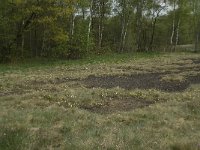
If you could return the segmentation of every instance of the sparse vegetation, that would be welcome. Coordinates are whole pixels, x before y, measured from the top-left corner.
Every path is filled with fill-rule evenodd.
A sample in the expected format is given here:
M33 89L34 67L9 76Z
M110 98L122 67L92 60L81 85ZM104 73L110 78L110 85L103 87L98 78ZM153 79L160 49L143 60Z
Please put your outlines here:
M187 149L196 150L200 149L200 117L200 69L200 54L184 53L162 54L141 54L132 55L128 54L96 57L73 61L53 61L46 63L4 65L0 65L0 149L7 150L20 149L139 149L152 150L156 149L177 150ZM139 84L133 88L127 89L122 86L128 82L122 83L125 80L118 80L109 88L105 86L94 87L88 86L86 81L88 77L97 77L102 80L112 76L137 81L137 76L147 74L159 74L159 78L158 82L166 82L170 81L170 85L177 84L181 86L186 85L181 91L156 89L152 87L141 88ZM145 81L147 85L158 76L152 76L152 79ZM168 84L162 84L163 88ZM166 88L175 88L171 86Z

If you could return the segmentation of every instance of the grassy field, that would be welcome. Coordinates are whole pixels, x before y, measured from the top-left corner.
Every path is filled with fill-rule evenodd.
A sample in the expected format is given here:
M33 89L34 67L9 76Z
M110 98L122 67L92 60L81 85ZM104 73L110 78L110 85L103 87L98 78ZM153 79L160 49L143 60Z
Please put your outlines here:
M147 53L145 54L133 54L113 55L94 57L81 60L65 61L38 61L18 64L0 65L0 150L27 150L38 149L42 150L51 149L81 150L94 149L116 149L123 150L127 149L162 150L196 150L200 149L200 54L184 53L163 54Z

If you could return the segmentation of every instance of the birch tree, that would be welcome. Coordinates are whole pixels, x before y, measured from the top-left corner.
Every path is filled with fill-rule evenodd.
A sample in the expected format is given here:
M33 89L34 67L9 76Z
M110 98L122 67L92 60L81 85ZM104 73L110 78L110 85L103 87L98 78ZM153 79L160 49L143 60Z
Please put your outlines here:
M151 19L151 32L149 45L148 50L151 51L152 51L154 41L156 26L157 20L159 17L161 12L166 9L166 3L165 1L161 2L156 0L152 0L154 1L151 1L149 5L150 5L149 11L150 11L149 17L150 15Z
M137 51L143 51L144 49L143 45L142 44L142 38L143 24L142 25L143 14L144 0L139 0L137 1L136 12L136 43Z
M126 39L128 27L130 22L130 17L132 12L131 11L130 4L130 0L121 0L117 3L119 3L119 7L120 11L119 14L121 19L120 23L121 21L121 30L120 41L119 52L123 52L124 51Z

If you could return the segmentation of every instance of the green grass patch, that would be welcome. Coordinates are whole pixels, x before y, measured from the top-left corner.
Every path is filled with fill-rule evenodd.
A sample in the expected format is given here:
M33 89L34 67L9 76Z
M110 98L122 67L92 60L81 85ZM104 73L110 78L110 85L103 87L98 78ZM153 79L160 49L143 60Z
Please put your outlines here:
M68 60L50 59L46 58L36 59L32 59L24 60L23 62L19 62L14 64L0 64L0 72L6 72L16 70L26 71L28 69L50 68L53 67L62 65L63 66L81 65L90 64L110 63L116 63L125 62L130 60L144 58L149 58L158 57L162 54L158 52L145 52L143 53L130 53L118 54L116 53L103 55L95 56L97 55L87 57L82 59L72 60Z

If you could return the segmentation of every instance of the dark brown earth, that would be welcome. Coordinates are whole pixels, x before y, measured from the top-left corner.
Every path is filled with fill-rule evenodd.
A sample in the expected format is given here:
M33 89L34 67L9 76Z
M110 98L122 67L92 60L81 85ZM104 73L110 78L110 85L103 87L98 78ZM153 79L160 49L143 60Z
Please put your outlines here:
M132 97L106 97L108 98L104 99L104 103L100 105L101 104L97 105L90 106L84 105L85 106L80 106L80 108L87 110L94 113L106 114L118 112L123 111L129 111L137 108L141 108L146 107L150 105L155 103L155 101L149 101L142 99L140 99Z
M200 84L200 74L196 76L191 76L187 78L190 82L192 84Z
M192 59L193 63L196 64L200 64L200 59Z
M161 76L162 78L163 74L155 73L147 74L141 74L126 76L127 75L121 76L104 76L98 77L94 76L90 76L84 80L84 84L85 84L87 88L92 88L97 87L104 88L109 89L107 88L120 87L129 90L138 88L139 89L150 89L152 88L160 90L167 92L181 92L185 90L192 84L199 84L200 82L200 75L187 77L183 82L174 81L172 82L161 81ZM154 104L157 102L155 101L151 101L143 99L141 99L133 97L111 97L109 98L105 98L103 104L90 106L90 105L81 106L80 108L96 113L105 114L114 113L120 111L128 111L149 106L149 105Z
M157 73L135 74L131 75L111 76L95 76L93 75L88 77L82 81L86 86L88 88L105 88L107 89L117 87L123 88L127 90L136 89L155 89L167 92L182 92L188 88L191 84L199 84L200 82L200 75L186 77L186 80L182 81L183 82L175 81L168 82L166 81L162 81L161 78L165 75L169 75L175 72L170 72L170 70L163 73ZM95 113L105 114L114 113L120 111L128 111L149 106L156 103L156 101L150 101L148 100L131 97L111 97L105 99L103 104L99 105L87 106L81 106L81 108ZM200 71L200 68L196 67L187 67L183 65L179 65L181 66L177 67L179 73L181 73L187 71ZM158 102L162 102L162 99L161 101Z
M84 84L85 84L87 88L98 88L98 87L107 89L117 87L123 88L127 90L138 89L155 89L168 92L181 92L187 89L190 85L191 84L196 84L200 83L200 76L193 76L186 78L188 79L182 82L175 81L173 82L161 81L161 77L162 75L157 73L153 73L151 74L139 74L127 76L126 75L122 76L104 76L100 77L94 76L90 76L84 80Z
M0 98L2 96L3 98L3 96L16 95L20 95L24 93L24 91L23 91L11 90L13 91L5 92L0 92Z
M199 84L200 82L200 74L193 76L186 77L186 80L181 82L177 81L170 82L164 81L161 80L162 76L170 74L174 74L175 72L170 72L170 70L167 70L163 73L156 73L136 74L131 75L111 76L92 76L94 75L89 76L84 80L83 81L87 88L98 88L98 87L107 89L117 87L123 88L127 90L137 89L155 89L167 92L181 92L185 90L192 84ZM176 73L181 73L189 71L195 71L200 73L200 67L198 66L194 66L188 67L181 63L182 64L178 64L177 70L178 70ZM200 64L200 59L186 59L188 60L192 60L193 64ZM133 68L129 66L129 67L122 69L129 69Z

